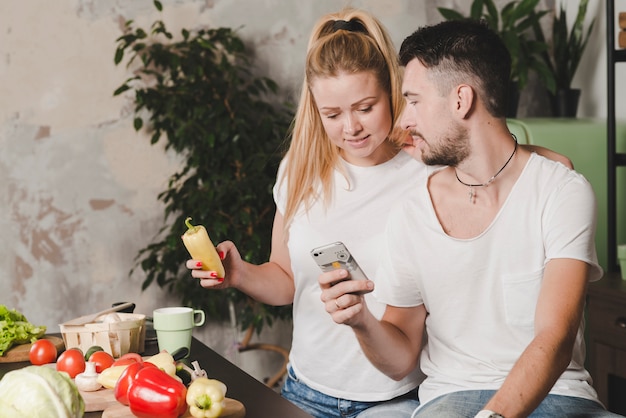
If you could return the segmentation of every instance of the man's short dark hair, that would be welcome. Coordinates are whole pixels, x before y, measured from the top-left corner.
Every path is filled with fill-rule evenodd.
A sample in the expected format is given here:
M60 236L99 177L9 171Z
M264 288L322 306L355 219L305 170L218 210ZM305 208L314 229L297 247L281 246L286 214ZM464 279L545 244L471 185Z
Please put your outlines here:
M445 21L435 25L422 27L406 38L402 43L399 54L401 65L406 66L412 59L417 59L428 69L439 89L444 95L451 88L461 83L472 84L488 110L494 117L506 117L507 101L510 80L511 58L509 52L497 33L493 31L482 21L467 20Z

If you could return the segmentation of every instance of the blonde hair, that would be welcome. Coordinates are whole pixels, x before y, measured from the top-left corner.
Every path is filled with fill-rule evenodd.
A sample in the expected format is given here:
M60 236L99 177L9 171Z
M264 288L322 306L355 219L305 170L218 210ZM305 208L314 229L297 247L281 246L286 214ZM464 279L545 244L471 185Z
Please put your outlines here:
M311 91L311 85L317 77L337 77L341 72L350 73L371 72L389 96L393 125L395 127L404 103L401 92L401 74L396 51L389 35L383 25L373 15L361 10L348 8L339 12L326 15L319 20L314 29L309 40L305 65L305 74L299 104L292 126L290 146L286 154L285 173L287 198L284 216L284 224L287 229L301 205L308 209L315 200L321 198L327 203L331 201L333 186L333 170L338 167L339 155L339 148L331 143L325 131ZM395 128L394 135L390 132L388 139L398 148L401 143L400 135L395 135Z

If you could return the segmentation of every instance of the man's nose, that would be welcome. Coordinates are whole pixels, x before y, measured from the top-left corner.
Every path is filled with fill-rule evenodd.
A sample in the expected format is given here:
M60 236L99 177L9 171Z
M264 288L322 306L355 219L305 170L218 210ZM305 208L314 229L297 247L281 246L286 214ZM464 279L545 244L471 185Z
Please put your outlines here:
M410 116L406 109L404 109L401 114L400 117L400 125L404 130L408 130L414 126L414 122L412 118Z

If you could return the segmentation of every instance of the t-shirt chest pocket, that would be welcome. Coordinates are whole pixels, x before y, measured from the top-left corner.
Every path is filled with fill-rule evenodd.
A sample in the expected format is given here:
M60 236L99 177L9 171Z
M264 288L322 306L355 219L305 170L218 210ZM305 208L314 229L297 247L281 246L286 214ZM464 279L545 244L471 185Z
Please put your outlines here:
M535 312L544 273L544 268L537 271L520 274L511 274L502 276L502 283L506 320L508 324L521 327L532 327L534 324Z

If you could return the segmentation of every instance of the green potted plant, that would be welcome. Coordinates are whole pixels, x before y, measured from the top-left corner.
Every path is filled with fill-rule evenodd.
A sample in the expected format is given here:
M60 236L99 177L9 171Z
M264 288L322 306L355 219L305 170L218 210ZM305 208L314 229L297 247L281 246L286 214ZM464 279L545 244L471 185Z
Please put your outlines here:
M587 11L588 0L581 0L579 4L577 14L570 31L568 27L567 16L563 3L560 6L559 13L554 13L552 24L552 40L551 47L543 53L544 62L552 74L555 81L555 86L546 86L550 97L553 114L559 117L575 117L581 90L576 88L572 88L572 82L594 26L596 19L593 18L586 30L584 28L585 19ZM544 40L543 30L537 24L534 28L535 34L538 39Z
M152 145L166 140L165 149L174 151L183 157L180 171L171 175L168 186L157 198L165 204L163 225L153 242L139 252L135 268L141 268L146 275L142 290L154 283L179 296L183 304L203 309L210 318L228 319L230 306L235 305L239 324L245 329L251 327L259 331L264 324L271 325L274 319L290 318L292 307L271 307L257 303L234 289L219 291L204 290L183 265L189 256L180 238L186 229L184 218L192 216L194 224L204 224L214 243L228 239L237 243L245 260L258 263L268 260L274 205L271 191L292 115L291 109L280 103L277 86L270 78L252 76L250 55L240 37L229 28L181 30L181 40L175 40L162 21L157 19L148 31L134 26L132 21L127 21L124 34L118 38L114 61L117 66L124 61L133 74L113 94L132 92L135 105L134 129L149 131ZM154 1L155 7L161 12L161 2Z
M547 14L548 10L536 11L539 0L531 0L511 1L498 10L493 0L474 0L471 5L469 16L465 16L456 10L447 8L437 8L441 15L448 20L459 20L469 18L475 20L484 19L490 28L499 34L508 49L512 59L511 72L511 87L509 93L509 109L508 116L515 117L517 113L517 107L520 93L527 85L530 71L535 71L545 85L550 86L554 84L553 73L549 70L541 56L542 52L548 50L545 41L529 37L533 33L530 29L538 25L542 17Z

